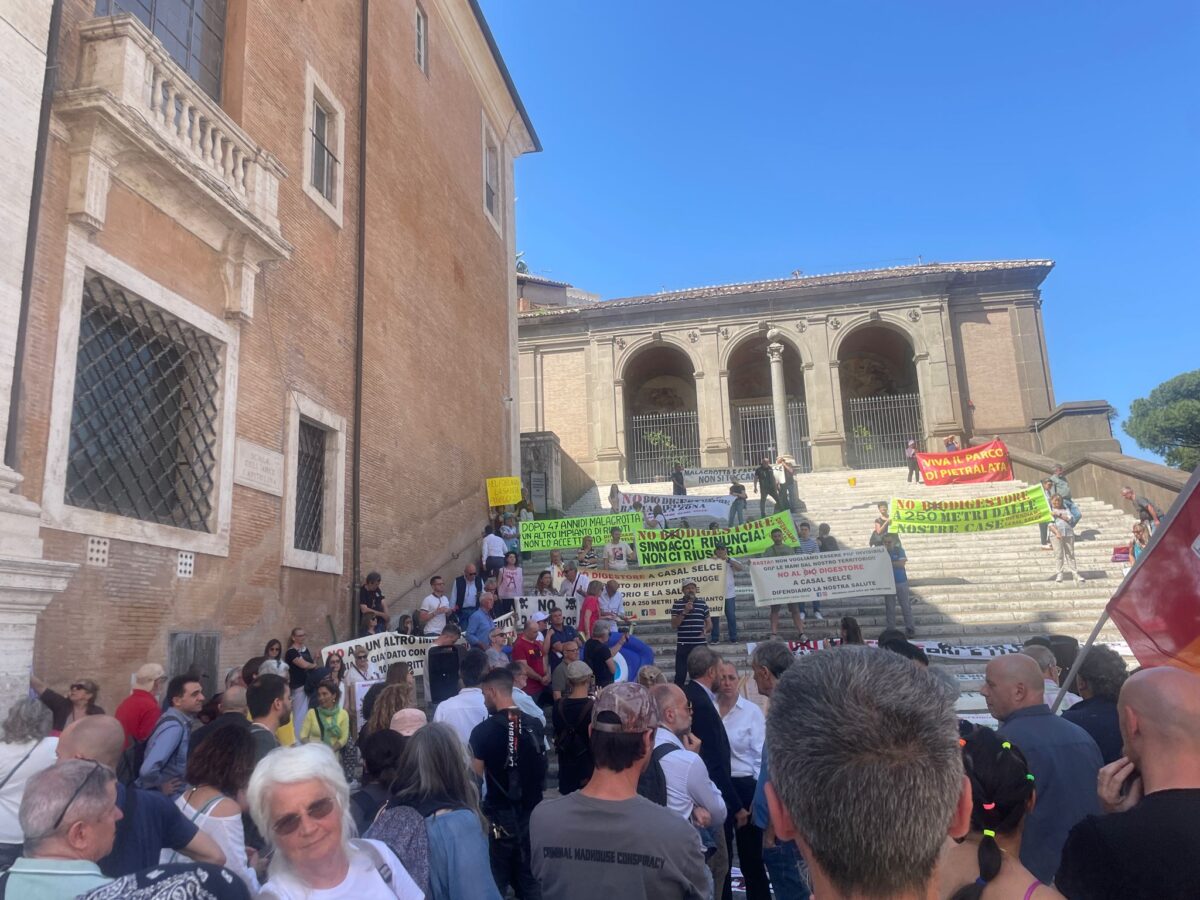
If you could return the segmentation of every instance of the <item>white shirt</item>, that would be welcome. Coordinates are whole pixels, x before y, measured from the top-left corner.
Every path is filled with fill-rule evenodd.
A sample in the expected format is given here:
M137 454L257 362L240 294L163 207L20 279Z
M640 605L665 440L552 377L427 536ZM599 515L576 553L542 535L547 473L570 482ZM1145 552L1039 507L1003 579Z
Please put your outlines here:
M582 604L586 596L587 589L592 579L586 573L579 571L576 575L575 580L571 580L564 578L560 590L560 595L568 599L573 595L578 603Z
M481 689L477 688L463 688L457 695L439 704L434 714L433 721L446 723L454 729L465 747L469 747L469 741L472 730L487 718L488 714Z
M765 718L759 706L739 695L735 704L722 719L729 741L731 752L731 768L733 777L758 777L761 767L762 749L765 742Z
M507 545L501 537L494 534L484 536L482 543L482 556L485 561L491 557L495 557L504 558L508 550Z
M726 580L725 585L725 596L727 599L736 597L736 585L735 570L729 559L725 559Z
M600 608L602 613L610 613L623 618L625 614L623 603L623 593L618 590L615 594L609 595L606 588L600 595L598 599Z
M0 743L0 780L11 772L12 776L0 791L0 843L23 844L24 837L18 818L19 807L29 778L56 763L57 737L46 737L38 743L31 741L16 743ZM13 771L28 751L30 756Z
M615 570L624 570L628 568L630 558L633 554L633 549L626 541L620 541L615 544L611 543L606 544L603 551L603 557L606 567Z
M684 748L680 740L666 728L660 726L656 732L655 745L672 744L679 748L662 757L661 763L667 786L667 808L685 819L689 819L695 806L699 806L708 811L712 819L712 827L721 827L726 815L726 807L719 791L710 779L703 761L697 754Z
M347 666L345 680L347 685L362 682L379 680L383 677L376 666L368 661L365 674L357 668L356 661L351 660Z
M423 625L425 634L436 636L446 627L447 613L440 613L428 619ZM450 598L445 595L440 597L430 594L425 597L421 604L421 611L434 611L444 606L453 607Z
M201 814L204 804L197 807L189 804L186 791L174 802L183 815L216 843L224 853L226 858L225 866L245 883L251 896L258 894L259 886L257 875L248 863L242 816L240 812L231 816L215 816L210 813ZM163 849L160 855L160 864L188 862L188 858L178 851Z
M350 841L349 868L346 877L339 885L327 889L313 890L288 873L273 874L263 889L269 896L278 900L334 900L338 898L354 897L358 900L391 900L396 897L405 900L423 900L424 894L411 878L393 852L382 842L374 840L357 839ZM390 869L392 878L391 885L385 884L378 871L378 862L364 847L370 845L379 861Z
M462 575L465 583L464 595L462 604L464 609L472 608L477 606L478 598L478 592L475 579L468 579Z
M1061 689L1057 683L1051 679L1044 679L1044 683L1045 703L1052 708L1055 701ZM1067 692L1057 712L1060 714L1082 700L1081 697L1071 692Z

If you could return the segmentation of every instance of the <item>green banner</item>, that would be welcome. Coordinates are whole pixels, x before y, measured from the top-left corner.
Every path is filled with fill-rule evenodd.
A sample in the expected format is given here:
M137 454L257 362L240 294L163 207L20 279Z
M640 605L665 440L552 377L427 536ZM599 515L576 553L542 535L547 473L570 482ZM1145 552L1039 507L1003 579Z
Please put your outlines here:
M585 517L537 520L521 522L519 528L520 548L524 551L555 550L580 547L585 536L591 536L599 553L599 548L610 540L610 530L614 527L621 527L623 539L631 541L643 521L639 512L629 512Z
M638 564L644 566L670 565L707 559L714 556L716 544L723 543L732 557L759 555L772 545L771 531L778 528L784 532L784 544L795 548L799 543L791 513L787 511L731 528L712 530L689 529L643 530L637 533L636 548Z
M1052 519L1048 501L1042 487L1035 486L1019 491L1000 495L960 500L926 500L893 498L890 503L891 531L902 533L975 533L1048 522Z

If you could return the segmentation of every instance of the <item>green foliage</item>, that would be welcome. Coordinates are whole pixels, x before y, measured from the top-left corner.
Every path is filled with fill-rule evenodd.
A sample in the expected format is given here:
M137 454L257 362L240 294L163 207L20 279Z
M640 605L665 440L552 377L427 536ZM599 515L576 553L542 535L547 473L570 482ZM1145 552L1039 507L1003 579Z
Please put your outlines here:
M683 465L690 463L687 455L681 452L671 453L678 450L670 435L664 431L652 431L646 433L641 437L651 446L665 452L664 460L672 465L676 464Z
M1177 376L1161 384L1150 392L1149 397L1136 399L1131 405L1129 417L1124 424L1125 431L1134 438L1140 447L1162 455L1168 464L1190 472L1200 465L1200 369Z

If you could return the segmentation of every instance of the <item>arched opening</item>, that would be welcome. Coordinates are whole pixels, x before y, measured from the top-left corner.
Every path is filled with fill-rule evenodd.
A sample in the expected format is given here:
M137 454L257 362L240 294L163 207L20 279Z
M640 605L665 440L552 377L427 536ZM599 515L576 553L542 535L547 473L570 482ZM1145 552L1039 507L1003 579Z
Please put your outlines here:
M692 363L686 353L670 345L652 345L638 353L625 365L623 377L626 417L626 453L629 481L636 482L669 480L671 470L676 463L686 467L698 467L700 463L700 446L697 405L697 393Z
M904 451L908 440L913 439L922 447L923 430L918 380L912 344L902 333L884 325L866 325L849 334L842 343L838 353L840 382L845 414L848 463L854 468L901 467L905 462Z
M768 340L765 334L757 334L737 345L729 357L727 365L731 420L731 440L734 464L740 466L755 466L765 456L774 460L778 454L778 445L772 395ZM811 457L802 363L798 353L790 344L783 342L783 373L787 401L788 449L801 471L811 471Z

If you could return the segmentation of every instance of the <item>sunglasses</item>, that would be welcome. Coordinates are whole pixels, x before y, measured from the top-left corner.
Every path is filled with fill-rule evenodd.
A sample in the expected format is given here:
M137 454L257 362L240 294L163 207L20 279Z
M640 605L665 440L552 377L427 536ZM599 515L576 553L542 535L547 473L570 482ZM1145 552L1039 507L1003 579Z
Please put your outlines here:
M70 686L70 690L82 690L90 693L93 691L89 686L82 683L75 683Z
M60 813L49 831L45 833L47 835L55 833L61 825L68 811L80 794L98 771L104 767L100 762L93 761L94 765L72 794Z
M284 836L294 833L301 826L302 816L306 814L311 819L317 821L326 819L334 811L335 805L333 798L326 797L309 805L304 813L293 813L283 816L273 824L272 829L276 835Z
M367 654L355 654L355 659L362 660L368 659Z

